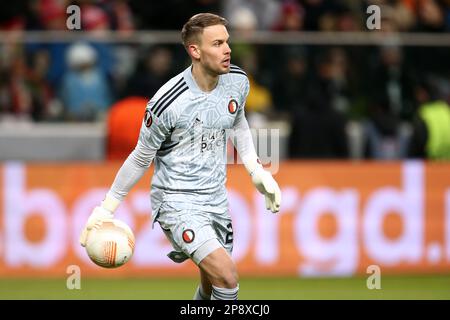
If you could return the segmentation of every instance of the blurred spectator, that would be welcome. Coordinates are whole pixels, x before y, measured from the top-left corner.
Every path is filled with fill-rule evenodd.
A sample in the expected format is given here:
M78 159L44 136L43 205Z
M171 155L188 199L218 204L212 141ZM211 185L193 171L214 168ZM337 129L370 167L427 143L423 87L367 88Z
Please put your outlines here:
M445 28L446 32L449 32L450 30L450 0L444 0L444 6L445 24Z
M222 2L222 10L224 17L231 21L234 15L243 8L250 10L254 15L256 19L256 29L261 30L267 30L271 29L274 24L279 17L280 9L280 1L272 0L228 0Z
M417 27L418 31L433 32L441 32L445 30L446 23L445 18L444 3L439 1L433 0L418 0L417 13L418 20Z
M307 86L305 102L305 108L297 111L292 122L292 129L289 148L291 157L306 158L348 158L349 152L346 131L347 119L343 112L337 109L336 104L340 88L336 85L335 80L336 72L333 68L333 55L328 52L318 58L316 78L311 80Z
M88 31L106 31L111 29L111 23L110 18L107 13L104 9L94 4L89 3L85 3L80 6L81 15L82 29Z
M357 13L351 10L351 7L343 1L331 1L309 1L310 5L314 2L322 8L319 12L322 11L318 18L317 24L318 30L323 31L347 31L347 32L359 30L360 28L358 21ZM316 9L311 12L315 13ZM306 10L310 9L311 5ZM308 14L311 13L307 11Z
M332 25L333 26L332 30L343 32L347 32L360 31L362 26L358 23L358 19L355 13L349 7L343 5L337 10L335 18ZM328 30L323 27L322 26L322 30L324 31Z
M126 33L135 29L135 19L127 0L85 0L83 1L75 1L75 3L80 5L82 11L89 11L86 13L81 12L84 16L83 19L84 28L89 30L98 29L98 25L103 25L103 29L118 31L122 33Z
M257 19L253 11L246 7L238 7L231 17L229 21L229 27L231 31L237 34L244 35L250 35L257 30L258 26ZM232 50L232 61L239 61L245 56L249 54L255 50L255 45L249 43L243 42L234 42L231 44Z
M113 1L113 5L112 10L114 14L113 27L112 29L122 32L126 32L131 31L135 29L135 24L133 15L129 6L126 0L117 0Z
M112 102L112 98L106 75L102 71L97 64L97 54L93 47L87 44L79 43L73 45L68 49L67 60L70 70L64 75L60 91L60 96L65 109L65 118L69 120L86 121L91 121L96 119L103 114Z
M305 12L303 8L297 1L293 0L288 0L282 2L280 15L278 21L274 24L273 29L275 31L299 31L303 29L304 25Z
M107 31L111 30L111 25L112 23L106 12L103 8L88 3L80 7L81 15L82 29L86 31L93 32L101 34ZM90 43L90 45L94 47L98 56L97 63L102 70L108 77L113 78L114 76L113 72L114 66L114 50L115 46L112 44L102 42Z
M27 0L17 0L12 2L6 1L0 2L0 30L3 31L21 30L25 29L26 24Z
M34 56L33 58L29 80L30 89L32 94L33 107L31 113L32 119L36 121L47 120L52 120L57 116L58 110L54 108L59 108L57 100L54 95L54 90L50 85L45 78L48 64L48 56L44 54Z
M328 66L325 66L324 77L328 77L332 91L333 91L331 100L332 106L336 111L347 114L350 107L350 101L353 96L352 88L353 84L353 79L350 73L347 52L340 48L333 48L328 51Z
M412 100L412 85L413 79L412 74L404 59L404 54L401 47L393 45L388 45L380 48L370 71L373 81L370 82L370 87L367 88L368 94L372 101L376 101L381 97L387 100L383 112L388 113L397 118L402 119L410 119L413 111Z
M3 108L6 112L14 115L17 117L23 117L28 118L32 111L32 99L27 80L27 72L25 64L22 57L18 56L13 59L10 72L2 82L3 90L2 90L5 94L3 98L4 103Z
M67 45L66 43L60 43L55 42L51 43L30 43L26 45L27 52L32 55L48 55L48 64L46 72L46 79L54 88L58 85L65 70L64 56ZM66 5L69 1L49 0L38 0L33 8L37 16L37 25L47 30L58 31L66 30Z
M390 109L389 101L384 97L379 98L370 102L371 110L369 116L364 123L365 129L365 134L367 139L366 144L366 154L367 158L385 160L400 159L406 156L408 138L404 131L401 128L401 120L391 113L386 110Z
M147 99L140 97L128 97L115 103L110 109L107 116L107 137L106 156L108 160L125 160L134 148L138 139L140 130L144 116L144 112L147 104Z
M340 8L341 8L342 4L332 0L301 0L300 3L305 11L306 12L305 16L304 29L308 31L318 31L324 29L329 30L330 28L328 27L330 23L334 24L334 17Z
M341 113L334 111L330 104L330 98L327 93L321 91L309 91L306 103L306 108L296 113L291 123L292 129L289 140L289 153L291 158L326 159L344 159L349 157L349 151L346 132L347 119ZM318 89L317 87L312 89Z
M367 143L366 153L368 157L378 159L398 159L406 156L407 141L407 137L401 127L402 121L411 119L413 112L413 107L411 99L412 95L412 76L405 66L403 52L398 46L386 46L380 48L376 62L370 71L372 76L372 80L367 88L367 94L369 98L369 103L368 118L365 124L366 129Z
M340 48L333 48L325 51L321 50L314 55L316 62L316 69L312 78L309 83L310 90L311 90L317 93L324 92L329 100L329 104L336 112L347 113L350 105L350 99L352 96L348 66L347 56L345 51Z
M305 109L305 104L306 92L308 84L307 71L308 64L305 50L301 47L295 46L287 46L278 49L282 56L283 57L276 61L281 61L281 64L277 70L273 87L273 95L276 109L280 111L285 112L287 116L295 114Z
M47 118L48 114L48 108L50 104L52 96L52 90L45 80L42 70L42 65L46 63L41 59L35 59L32 63L32 67L28 66L23 50L22 46L16 45L6 47L2 47L2 62L0 66L0 109L3 115L8 114L18 118L39 121Z
M66 10L67 6L71 3L67 0L38 0L37 11L38 12L41 26L48 30L66 30L66 21L67 17Z
M230 18L229 23L229 28L240 33L242 32L249 35L258 29L258 22L256 17L253 11L246 7L239 7L235 10Z
M168 81L174 75L172 71L172 63L173 57L171 52L168 48L161 46L156 46L148 50L147 49L141 62L137 64L135 72L131 77L124 92L124 96L136 96L145 97L146 99L150 99L162 85Z
M416 158L426 158L436 160L450 160L450 106L448 102L444 100L437 84L437 79L429 77L424 79L416 86L415 91L416 100L419 105L417 116L413 123L413 132L409 147L409 157Z
M267 56L263 64L265 68L274 78L270 85L272 89L275 106L278 111L283 111L290 114L284 114L289 117L304 107L304 102L306 86L306 70L307 58L302 46L297 45L286 45L282 46L266 46L265 51ZM273 31L301 31L304 26L304 22L305 12L302 6L295 0L282 1L281 5L279 18L273 26ZM279 63L272 63L276 61Z
M398 30L402 32L407 31L412 29L416 23L416 18L414 14L414 7L412 1L406 0L395 0L392 4L393 19L395 19Z

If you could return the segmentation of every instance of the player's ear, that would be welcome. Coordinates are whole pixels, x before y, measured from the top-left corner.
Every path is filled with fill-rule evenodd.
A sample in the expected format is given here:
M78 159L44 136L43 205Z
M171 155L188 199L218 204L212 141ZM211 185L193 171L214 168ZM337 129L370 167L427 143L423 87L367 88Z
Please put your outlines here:
M195 59L200 59L200 50L198 45L194 44L190 44L188 47L188 51L192 58L193 57Z

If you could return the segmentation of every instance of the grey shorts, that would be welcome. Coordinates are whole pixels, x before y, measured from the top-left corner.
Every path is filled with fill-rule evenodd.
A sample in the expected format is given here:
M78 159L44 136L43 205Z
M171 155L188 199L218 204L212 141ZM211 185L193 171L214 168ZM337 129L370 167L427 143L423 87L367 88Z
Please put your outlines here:
M231 218L228 212L218 213L203 211L200 207L178 202L165 202L160 207L156 218L166 236L173 246L174 250L168 254L169 258L178 263L190 258L198 265L205 257L218 248L224 247L231 256L233 245L233 235Z

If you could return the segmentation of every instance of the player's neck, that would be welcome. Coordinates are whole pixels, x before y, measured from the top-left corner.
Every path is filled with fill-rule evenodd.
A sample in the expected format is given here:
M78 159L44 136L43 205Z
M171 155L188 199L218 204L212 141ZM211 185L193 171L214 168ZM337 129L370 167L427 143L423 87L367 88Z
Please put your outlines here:
M200 65L194 64L192 68L192 74L195 81L198 87L204 92L209 92L213 90L217 85L219 79L219 75L213 75L209 73L203 68Z

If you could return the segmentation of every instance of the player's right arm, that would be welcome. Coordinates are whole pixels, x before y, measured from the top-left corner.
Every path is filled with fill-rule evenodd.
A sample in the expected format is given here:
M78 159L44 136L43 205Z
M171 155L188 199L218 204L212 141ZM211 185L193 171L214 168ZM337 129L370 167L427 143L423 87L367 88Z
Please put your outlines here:
M120 168L110 189L99 206L95 207L88 220L80 236L80 245L85 246L88 233L97 222L108 219L112 219L117 208L132 188L141 178L149 167L162 143L171 133L176 117L174 113L176 111L168 110L161 114L158 119L152 109L155 103L155 99L151 99L147 106L138 141L136 146Z

